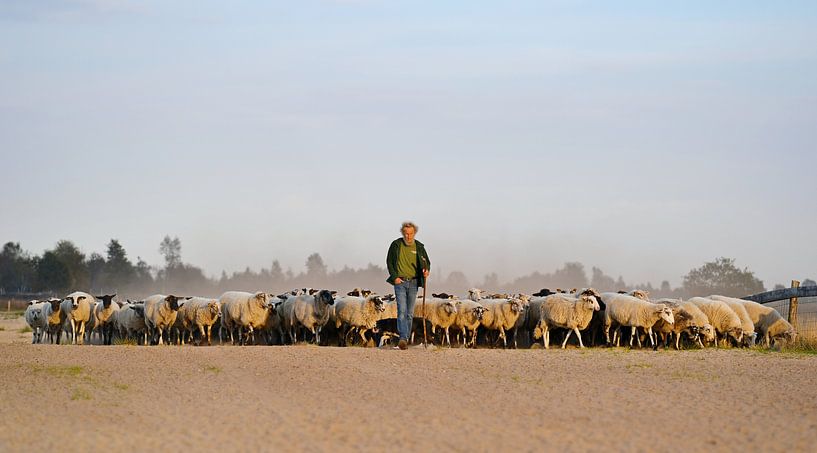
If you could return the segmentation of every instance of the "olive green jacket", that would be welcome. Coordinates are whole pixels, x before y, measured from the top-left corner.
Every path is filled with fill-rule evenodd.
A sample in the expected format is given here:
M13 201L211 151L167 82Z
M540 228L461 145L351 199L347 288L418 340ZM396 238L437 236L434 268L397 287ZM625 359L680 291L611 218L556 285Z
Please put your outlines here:
M404 240L402 237L393 241L389 248L386 261L389 276L385 281L393 285L397 276L397 265L400 247L400 242ZM425 283L425 278L423 274L423 269L430 270L430 260L423 244L419 241L415 239L417 255L417 271L418 287L424 287Z

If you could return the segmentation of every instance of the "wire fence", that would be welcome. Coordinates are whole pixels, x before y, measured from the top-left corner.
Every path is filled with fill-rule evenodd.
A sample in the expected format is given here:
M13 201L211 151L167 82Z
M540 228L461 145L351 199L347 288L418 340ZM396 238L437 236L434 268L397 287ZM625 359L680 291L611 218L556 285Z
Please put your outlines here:
M817 339L817 297L807 297L798 299L797 325L794 326L799 336L804 339ZM776 309L784 319L788 319L790 301L787 299L770 302L765 305Z

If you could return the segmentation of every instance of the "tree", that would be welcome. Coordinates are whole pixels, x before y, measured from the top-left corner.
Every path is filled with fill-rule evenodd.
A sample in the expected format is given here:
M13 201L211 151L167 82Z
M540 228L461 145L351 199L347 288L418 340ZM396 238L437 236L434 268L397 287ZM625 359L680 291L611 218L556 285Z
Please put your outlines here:
M85 256L71 241L65 240L61 240L57 244L53 252L60 261L64 264L68 271L69 275L69 286L65 289L82 290L89 290L90 282L89 273L85 261Z
M45 290L57 292L63 292L67 290L71 287L71 276L68 268L54 251L46 251L43 255L37 262L37 286L39 290Z
M327 275L327 267L318 253L314 253L308 256L306 263L307 275L311 283L323 282Z
M741 297L766 291L762 281L756 278L753 273L746 268L742 270L736 267L732 258L721 257L712 262L708 262L699 268L693 269L685 276L683 286L687 294L691 296L701 296L717 294L734 297Z
M128 259L124 247L115 239L111 239L107 247L107 261L105 265L108 287L112 290L120 290L131 282L135 274L135 270L132 264Z
M164 256L167 269L173 268L181 264L181 243L177 236L172 239L167 235L166 235L160 244L159 252Z
M31 289L35 283L36 277L35 260L31 259L28 253L22 249L19 243L9 242L4 244L2 252L0 252L0 292L23 292Z
M500 284L498 274L494 272L485 275L484 280L480 288L488 290L499 290L501 285Z
M598 291L611 291L616 289L616 285L615 281L612 277L605 275L601 269L596 267L592 267L592 274L590 284L590 286Z
M103 287L104 287L107 280L105 270L105 260L102 256L95 252L90 255L90 256L86 263L89 274L90 284L90 289L93 291L98 291Z
M817 282L814 281L814 280L807 278L803 280L801 284L801 287L810 286L817 286Z
M446 280L444 285L440 289L444 288L448 291L450 291L456 294L461 294L466 293L470 286L469 282L467 278L463 272L459 271L452 271L448 276Z

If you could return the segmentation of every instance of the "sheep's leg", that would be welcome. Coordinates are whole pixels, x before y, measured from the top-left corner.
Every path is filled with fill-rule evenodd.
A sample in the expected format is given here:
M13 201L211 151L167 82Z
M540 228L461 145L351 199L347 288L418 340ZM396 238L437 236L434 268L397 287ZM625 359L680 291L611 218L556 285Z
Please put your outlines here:
M445 338L448 344L449 348L452 347L449 334L449 329L447 326L445 329Z
M579 327L575 327L574 330L578 339L580 346L581 349L584 349L585 347L583 344L580 332L578 328Z
M568 340L573 332L572 330L568 330L567 333L564 338L561 348L564 349Z
M72 319L68 319L70 320L71 328L71 333L72 337L71 344L77 344L76 335L75 337L76 328L75 321Z
M507 347L507 339L504 327L500 326L500 337L502 338L503 342L503 348L506 349Z

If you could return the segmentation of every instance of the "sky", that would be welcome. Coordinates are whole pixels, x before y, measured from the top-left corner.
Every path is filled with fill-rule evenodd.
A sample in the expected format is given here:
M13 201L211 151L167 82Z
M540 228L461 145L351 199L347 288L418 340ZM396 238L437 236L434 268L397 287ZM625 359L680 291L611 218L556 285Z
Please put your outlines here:
M404 220L414 220L436 271L462 270L473 282L494 271L503 281L535 271L549 272L573 260L627 281L680 284L687 271L725 255L771 286L817 275L817 207L817 148L817 3L810 1L554 1L464 2L354 0L281 2L74 0L3 0L0 7L0 241L15 241L37 255L61 239L72 239L85 253L103 252L110 238L119 239L131 257L161 265L158 244L166 234L181 239L183 261L200 266L210 275L269 266L274 259L299 273L309 253L319 252L329 267L383 265L388 245Z

